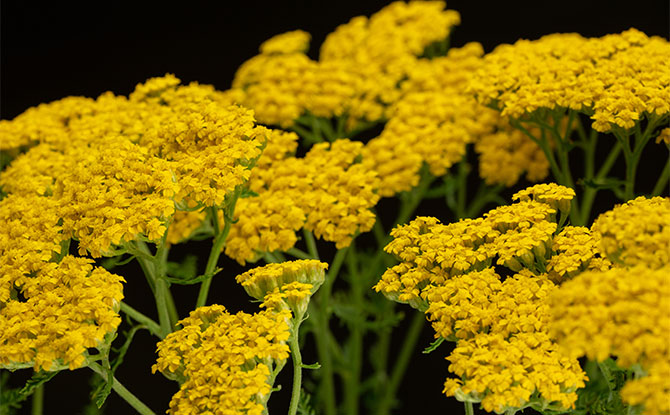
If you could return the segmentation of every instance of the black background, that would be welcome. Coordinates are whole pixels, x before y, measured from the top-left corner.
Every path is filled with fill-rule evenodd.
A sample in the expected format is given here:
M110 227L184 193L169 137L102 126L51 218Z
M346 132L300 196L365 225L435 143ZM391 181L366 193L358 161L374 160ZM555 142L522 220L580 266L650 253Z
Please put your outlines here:
M11 119L31 106L73 95L94 97L107 90L126 95L139 83L150 77L173 73L185 83L196 81L225 89L229 87L237 66L255 54L260 43L274 34L302 28L312 34L311 56L316 59L319 46L327 34L356 15L370 15L388 3L383 1L349 1L313 2L304 1L188 2L45 2L4 0L1 5L0 119ZM488 52L501 43L511 43L520 38L534 39L553 32L578 32L586 36L601 36L635 27L650 35L669 36L670 5L668 1L479 1L453 0L447 6L461 13L462 23L453 34L452 45L459 46L471 41L480 41ZM398 397L402 404L395 413L410 414L431 410L437 413L463 413L462 404L441 395L442 384L447 373L447 363L442 357L449 351L443 346L430 356L416 353ZM150 375L150 367L155 360L155 344L148 334L141 332L131 347L126 363L117 371L117 377L158 413L163 413L177 385L158 375ZM46 386L46 414L78 414L87 400L89 371L63 372ZM224 276L214 281L209 301L223 304L233 311L243 308L252 311L241 288L222 280L242 269L226 260ZM151 315L155 314L151 293L133 265L117 270L128 279L125 291L128 303ZM178 287L176 298L182 317L191 309L197 295L196 289ZM284 413L287 404L290 375L279 378L285 389L272 398L272 413ZM106 408L106 414L132 413L131 409L113 393ZM432 340L432 330L425 328L420 348ZM193 249L206 255L208 244L196 244Z

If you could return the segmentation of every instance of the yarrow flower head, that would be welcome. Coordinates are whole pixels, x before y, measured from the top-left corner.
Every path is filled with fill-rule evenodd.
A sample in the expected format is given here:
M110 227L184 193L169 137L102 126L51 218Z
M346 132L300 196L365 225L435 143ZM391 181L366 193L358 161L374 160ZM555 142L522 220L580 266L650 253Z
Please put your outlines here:
M348 246L357 233L369 231L375 223L375 216L371 209L379 200L377 175L365 168L359 161L362 143L341 139L331 143L321 143L313 146L304 157L285 157L285 151L275 152L276 160L272 161L261 158L248 187L258 195L239 200L235 215L236 223L232 226L225 249L226 254L241 263L257 259L263 252L286 251L298 241L294 232L302 228L313 232L316 237L335 243L338 249Z
M123 278L110 273L102 268L91 265L93 261L86 258L79 258L68 255L59 262L40 263L36 272L13 281L2 281L2 288L10 287L9 298L0 298L0 368L13 369L32 367L36 370L56 371L65 368L72 370L83 366L89 356L87 349L101 346L107 334L113 333L121 322L119 315ZM7 253L0 247L0 253Z
M485 64L477 71L470 88L482 103L499 107L503 116L517 118L540 110L571 109L583 112L592 118L594 130L606 133L614 128L630 129L646 116L655 122L670 115L670 97L668 90L670 70L664 63L670 58L670 43L665 39L658 37L649 37L634 28L621 33L588 39L576 34L552 34L533 41L519 40L513 45L501 45L484 58Z
M638 264L644 264L651 268L658 268L670 263L670 198L655 197L647 198L641 196L600 215L594 222L591 229L599 240L599 250L616 265L632 266Z
M271 38L262 43L259 49L262 54L282 53L286 54L287 53L299 52L306 53L309 47L309 43L311 38L310 34L301 30L296 30L277 35Z
M571 200L577 195L573 189L553 183L549 183L547 184L540 184L532 186L516 193L512 197L513 200L527 201L532 200L548 204L553 208L565 214L569 214Z
M261 415L272 388L270 381L274 367L282 364L289 354L289 348L286 342L290 335L288 323L290 312L286 311L278 313L268 310L252 314L243 313L231 314L221 305L200 307L179 323L183 328L170 334L157 345L158 355L157 363L151 368L153 372L160 371L169 378L180 381L181 386L170 402L169 414L216 413Z
M303 315L305 311L311 295L315 293L325 280L325 271L328 267L328 264L315 260L296 260L280 263L273 263L252 269L236 277L236 281L241 284L249 295L259 300L264 300L264 305L269 308L274 308L285 299L290 309L294 311L295 315Z
M655 269L644 263L626 268L617 267L606 271L586 271L565 283L549 297L551 313L550 332L566 352L575 358L584 355L593 360L601 361L611 356L616 358L617 365L628 368L636 366L641 375L627 382L621 391L622 400L630 405L643 405L645 414L667 414L670 409L668 398L670 394L670 340L668 336L670 329L670 279L670 269L668 265Z

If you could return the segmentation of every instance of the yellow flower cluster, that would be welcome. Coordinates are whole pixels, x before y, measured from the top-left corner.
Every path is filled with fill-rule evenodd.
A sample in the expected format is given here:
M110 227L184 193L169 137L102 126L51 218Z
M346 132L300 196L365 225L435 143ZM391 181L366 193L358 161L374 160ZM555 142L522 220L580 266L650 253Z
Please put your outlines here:
M447 359L451 362L449 370L465 379L449 379L445 382L444 393L448 396L455 396L458 400L480 402L484 410L501 414L510 409L515 410L533 405L540 407L551 407L564 411L573 407L577 397L576 390L584 386L586 378L576 359L569 359L563 355L545 333L523 333L507 339L499 333L482 333L471 339L459 341L455 349Z
M350 101L359 87L360 77L349 71L341 63L323 63L312 60L302 52L294 51L283 53L277 49L270 53L262 53L252 58L240 66L233 81L231 93L238 97L238 102L246 107L254 109L257 119L264 124L286 127L291 126L298 117L307 112L319 116L328 118L344 114ZM274 43L275 37L270 42Z
M84 365L87 354L86 349L97 347L104 339L106 334L113 332L120 323L118 312L121 299L123 278L91 265L91 260L67 255L67 238L63 233L60 219L58 202L52 198L29 194L10 194L0 202L0 367L12 369L32 367L36 370L59 370L65 368L75 369ZM54 262L60 257L64 258L58 263Z
M587 271L561 285L560 290L551 299L551 307L553 315L552 334L569 348L570 352L577 356L586 355L591 359L602 361L610 355L617 356L617 362L625 368L637 363L646 364L652 362L667 359L670 347L667 335L670 331L670 315L668 311L670 304L670 270L667 266L654 270L642 265L629 268L614 268L604 272Z
M24 270L24 275L11 281L2 281L3 288L10 287L9 297L0 299L0 367L12 369L32 367L36 370L60 370L67 367L72 371L85 364L88 348L98 347L104 340L107 333L114 332L121 321L118 312L122 297L122 277L112 274L101 268L92 266L93 260L67 255L58 263L42 263L39 268L29 274ZM6 252L0 248L4 258Z
M522 133L511 128L496 111L479 104L466 90L474 71L481 67L483 50L479 43L470 43L461 48L451 49L447 56L433 59L420 59L407 70L407 79L401 83L401 94L389 111L389 120L381 134L367 143L364 152L364 164L377 171L382 181L382 196L392 196L399 192L409 190L418 184L420 167L424 161L434 176L442 176L455 163L465 156L467 143L475 143L475 149L480 155L480 175L489 183L514 184L525 170L529 179L536 180L546 177L548 170L548 163L540 148Z
M265 295L261 307L278 311L289 309L293 312L295 316L302 316L306 313L310 297L316 289L312 284L294 281L276 288L271 292Z
M166 230L166 223L175 211L173 198L177 188L167 162L147 154L147 150L124 139L108 139L102 144L77 151L70 168L58 178L53 195L62 205L61 214L64 234L79 241L79 253L84 256L87 250L94 257L102 256L109 247L136 240L139 234L146 235L147 239L153 241L160 240Z
M387 270L374 288L393 300L409 304L426 314L438 337L458 342L456 349L448 359L452 362L449 369L461 378L446 380L444 392L461 400L480 402L485 410L501 413L508 409L520 409L526 407L565 409L573 407L577 397L575 390L583 386L586 377L575 358L570 358L553 343L548 334L549 308L547 297L558 288L546 272L548 263L556 254L556 249L570 250L560 237L554 246L557 209L568 211L574 192L561 186L549 184L530 187L514 195L519 202L491 210L482 217L444 225L434 218L420 217L391 231L394 239L384 249L401 260L399 264ZM515 272L503 281L492 264L505 266ZM595 262L595 253L582 260L584 268ZM560 269L553 272L562 276L568 271ZM560 236L564 239L571 234L566 232Z
M497 124L493 131L480 137L475 143L475 150L478 155L480 177L489 185L500 184L510 187L517 183L525 171L525 178L531 182L537 182L547 178L549 171L549 162L540 147L525 134L507 124L502 118L498 118ZM535 133L535 128L530 128L531 132ZM483 112L486 107L481 106Z
M397 86L405 77L428 45L447 39L452 28L460 23L460 15L454 10L444 10L446 3L442 1L412 1L408 3L396 1L383 8L369 18L362 16L355 17L327 36L320 50L320 61L326 63L335 62L344 64L348 70L362 78L362 83L356 87L356 95L349 105L348 112L352 120L362 119L372 121L384 118L386 108L400 97L400 92Z
M313 232L318 237L335 243L338 249L348 246L356 233L371 230L376 218L370 209L379 201L377 176L358 162L363 144L343 139L331 143L321 143L313 146L304 157L288 157L268 163L261 158L248 185L258 196L239 199L235 215L236 223L232 226L225 249L227 255L242 263L256 258L261 252L284 251L292 247L297 240L294 232L303 227ZM277 155L285 153L282 149Z
M610 268L612 264L609 260L600 256L600 252L598 248L599 242L589 228L584 227L566 226L560 233L553 238L551 248L554 253L549 260L546 267L550 278L555 282L560 282L567 278L570 278L588 269L603 271Z
M30 108L12 120L0 120L0 151L13 150L40 142L57 143L70 143L77 137L71 137L68 133L68 125L72 122L76 123L82 118L87 118L99 112L100 108L93 99L81 97L70 97L50 103L41 104L36 107Z
M287 54L295 52L299 52L306 53L309 47L309 43L311 38L310 34L301 30L294 30L296 31L287 32L273 37L262 43L259 49L262 54L270 54L274 53Z
M0 201L0 305L8 301L15 285L19 287L23 285L27 277L37 272L54 257L59 254L66 255L60 244L68 239L63 236L61 228L58 224L59 220L57 203L51 198L32 195L27 196L11 194Z
M644 370L644 376L628 382L621 391L623 400L633 405L643 404L647 414L667 414L670 410L670 380L668 363L670 359L670 315L668 311L670 307L670 268L667 264L663 267L654 270L643 263L629 268L614 268L604 272L587 271L564 283L549 299L551 314L550 332L571 356L578 357L584 355L599 362L610 356L616 356L618 366L629 367L637 363Z
M461 220L455 223L444 225L434 218L419 217L407 225L402 225L392 230L391 235L395 238L385 247L385 251L397 257L401 262L384 273L375 288L393 300L407 303L422 311L426 306L421 298L421 292L428 284L439 285L451 277L489 266L497 256L497 263L517 272L524 267L535 270L536 261L543 262L552 244L553 235L557 228L555 210L550 204L553 200L548 195L547 199L527 200L508 206L501 206L486 213L483 218ZM569 196L569 191L561 190L561 186L552 185L555 191ZM525 192L533 192L532 187Z
M592 231L600 241L599 250L616 265L629 265L644 264L652 269L662 267L670 263L670 198L654 197L649 199L641 196L600 215L594 222L592 226Z
M454 277L442 284L428 288L422 293L429 305L426 311L428 320L432 321L437 336L447 339L468 339L474 337L479 333L498 333L506 337L520 333L532 333L543 330L548 320L548 307L544 300L556 287L545 275L536 276L526 271L507 278L503 283L493 268L487 268L481 271L475 271Z
M517 200L524 201L533 200L545 203L549 205L553 208L559 211L567 214L570 210L570 205L571 201L576 195L575 191L571 188L560 186L554 183L548 183L544 184L538 184L525 189L516 193L512 197L513 200Z
M665 415L670 413L670 380L670 355L663 361L654 362L650 367L646 376L630 380L625 384L620 393L623 401L631 405L640 405L644 406L644 415Z
M40 143L16 158L0 176L0 185L9 193L49 195L58 200L66 234L79 240L81 253L87 250L94 256L100 256L113 246L134 240L139 234L151 241L160 240L175 210L175 201L180 206L220 206L226 203L226 196L249 179L251 166L260 155L262 146L271 130L255 126L252 112L231 104L230 99L212 87L195 84L180 87L178 78L168 75L139 85L128 99L107 93L95 100L69 98L28 111L12 121L3 122L0 134L17 134L6 143L15 147ZM190 217L171 242L184 237L194 226L193 215L180 215L179 219ZM35 126L20 134L26 123Z
M199 307L179 323L183 328L169 335L157 345L159 357L152 369L154 373L158 370L168 377L181 381L180 390L173 396L168 413L173 414L262 414L272 386L269 382L274 365L282 364L289 354L289 348L286 344L290 334L288 323L290 312L261 311L254 314L240 312L230 315L222 305Z
M151 153L169 161L180 187L175 201L192 200L208 206L222 206L226 196L250 177L250 167L261 154L260 148L265 140L254 125L253 111L229 104L220 94L211 87L192 84L184 88L173 86L174 81L167 83L161 77L140 89L144 94L131 95L131 99L152 107L161 107L161 102L168 102L160 111L161 115L145 133L139 143L150 149Z
M593 119L593 129L602 132L610 131L614 126L626 129L632 128L644 116L660 118L670 114L670 69L666 63L670 58L670 43L665 39L658 37L649 37L633 28L619 34L609 35L599 38L584 38L577 34L552 34L535 41L519 40L513 45L501 45L484 58L485 63L477 72L470 88L483 104L494 104L502 111L502 115L517 118L540 109L568 108L586 113Z
M311 285L313 290L312 293L316 291L323 282L325 278L325 271L328 267L328 264L315 260L297 260L281 263L273 263L260 267L254 268L236 277L236 281L241 284L249 295L257 299L262 299L268 294L274 292L275 289L283 287L291 283L297 282Z
M398 1L390 4L369 18L360 16L339 27L327 37L321 49L319 62L305 56L310 36L302 31L289 32L273 37L261 45L259 54L241 65L236 74L230 96L235 97L239 103L254 110L260 122L288 127L300 116L307 113L326 118L345 116L349 117L349 127L353 127L358 120L376 121L385 117L386 108L399 96L398 84L428 44L446 39L452 26L459 23L460 17L455 11L444 11L445 3L415 1L408 3Z

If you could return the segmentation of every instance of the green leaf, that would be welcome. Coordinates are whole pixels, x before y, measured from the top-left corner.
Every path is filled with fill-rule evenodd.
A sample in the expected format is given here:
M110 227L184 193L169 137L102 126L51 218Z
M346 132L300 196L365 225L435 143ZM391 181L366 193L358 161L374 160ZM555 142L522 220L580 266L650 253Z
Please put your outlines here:
M297 415L316 415L316 411L314 409L311 405L311 395L302 389L299 400L297 410Z
M207 274L201 275L197 277L185 280L183 279L166 277L166 280L172 284L185 285L190 285L199 283L203 281L211 278L217 274L223 269L217 267L211 274Z
M33 394L37 388L52 379L59 372L57 371L51 372L41 371L39 372L35 372L31 378L26 381L25 385L21 388L5 389L4 387L0 393L0 414L9 413L10 409L19 407L19 403L25 400Z
M250 189L246 188L244 188L241 193L239 197L242 198L256 197L260 195L256 192Z
M313 370L320 369L321 367L320 363L316 362L317 363L309 364L304 364L304 362L301 366L305 369L309 369Z
M107 380L100 383L96 389L92 392L91 399L99 410L103 406L107 398L111 393L114 380L114 374L111 368L104 368L107 373Z
M434 341L427 347L421 352L424 354L428 354L432 352L438 348L445 340L443 337L440 337Z
M178 279L189 280L194 278L197 274L197 263L198 257L195 255L187 255L182 261L181 263L177 262L171 262L171 261L167 263L167 274Z

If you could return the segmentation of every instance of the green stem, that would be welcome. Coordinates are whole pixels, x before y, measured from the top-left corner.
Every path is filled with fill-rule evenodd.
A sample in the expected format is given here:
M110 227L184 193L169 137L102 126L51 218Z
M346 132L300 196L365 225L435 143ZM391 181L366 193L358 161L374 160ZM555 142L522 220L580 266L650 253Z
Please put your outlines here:
M466 213L466 206L467 184L467 178L470 169L465 158L458 164L458 179L457 202L457 207L456 212L459 219L464 217Z
M288 254L300 259L312 259L312 257L307 253L297 248L293 247L286 251Z
M430 187L435 178L428 170L427 166L422 166L421 178L419 184L409 192L403 193L401 196L401 205L399 213L393 226L394 227L399 224L405 223L423 199L423 196Z
M474 410L472 402L468 401L466 401L464 402L465 408L465 414L468 415L474 415Z
M373 226L373 233L376 241L380 250L386 243L386 239L387 235L385 230L383 228L379 215L375 211L376 220Z
M224 209L224 226L220 233L215 237L210 252L206 266L204 275L209 275L210 277L204 280L201 284L196 303L196 308L202 307L206 304L209 290L211 286L212 278L225 243L233 222L234 212L237 200L242 190L238 188L233 193L232 198L228 203Z
M668 191L667 186L670 179L670 157L669 157L652 191L651 196L660 196L664 189Z
M125 302L121 302L121 310L134 320L142 324L144 324L151 333L159 337L162 335L161 326L152 319L140 312L133 308Z
M329 323L331 310L329 302L334 281L345 258L348 248L338 250L331 264L323 285L318 292L318 313L314 328L318 359L321 365L320 373L322 377L320 385L324 408L325 415L336 415L335 393L333 364L329 344L330 332Z
M44 384L37 386L34 391L32 397L31 415L43 415L44 397Z
M522 126L518 120L510 120L510 124L521 131L525 134L540 147L547 158L549 162L552 173L559 184L564 184L564 180L563 175L557 162L554 155L553 151L549 145L544 134L541 139L534 136L529 130Z
M408 366L424 325L425 315L417 311L414 315L408 331L403 342L400 353L396 361L390 380L389 384L379 406L378 414L381 415L389 414L399 386Z
M281 372L284 367L286 363L286 360L280 360L277 365L272 371L269 382L268 382L273 388L268 394L264 396L261 402L264 408L263 415L267 415L269 412L267 405L273 391L279 390L281 388L274 388L274 384L276 380L277 375Z
M309 253L313 259L319 259L319 256L317 247L316 242L314 236L312 232L304 228L303 229L303 233L308 250Z
M586 226L591 216L591 212L595 197L598 191L598 187L587 187L584 193L580 214L581 218L581 222L574 225L579 225ZM620 143L616 142L605 160L598 170L594 177L595 184L607 176L609 172L614 165L621 151L621 147Z
M140 255L136 257L142 269L155 297L157 296L156 289L157 272L163 270L163 277L166 268L168 249L165 244L166 233L163 238L161 245L165 247L160 253L160 257L158 250L155 256L151 253L151 251L144 241L135 241L135 245L138 251L133 253L134 255L139 252ZM173 297L169 289L160 293L164 298L164 302L168 312L170 321L172 327L179 320Z
M465 211L463 218L472 218L478 216L486 205L490 202L496 202L502 205L508 202L504 200L499 196L500 191L505 187L502 185L497 185L490 187L483 181L481 181L477 192Z
M626 173L624 195L624 200L630 200L633 198L634 190L634 185L633 181L635 175L633 161L633 152L630 147L630 135L624 135L622 130L616 131L615 129L614 134L623 150L624 158L626 166Z
M363 328L360 321L356 320L351 323L351 332L349 340L349 355L348 363L349 369L346 374L344 386L344 394L345 406L347 415L357 415L359 410L360 379L361 375L363 344ZM356 251L353 241L351 246L348 250L347 259L354 309L359 313L363 313L364 301L363 285L364 281L359 274L357 260Z
M142 402L126 388L114 377L112 377L112 388L115 392L135 409L139 413L143 415L156 415L153 411ZM88 366L90 368L99 375L107 382L107 371L100 365L94 362L90 362Z
M307 129L300 126L294 123L289 129L295 132L299 135L299 136L303 138L307 141L313 143L318 143L323 141L323 140L319 138L314 134Z
M269 252L265 252L264 254L263 252L263 257L266 263L280 263L281 261L280 259L276 257L273 253Z
M296 415L300 398L302 382L302 361L299 343L299 327L304 316L300 315L294 317L293 322L294 326L291 332L291 336L288 341L291 352L293 367L293 379L292 392L288 415Z

